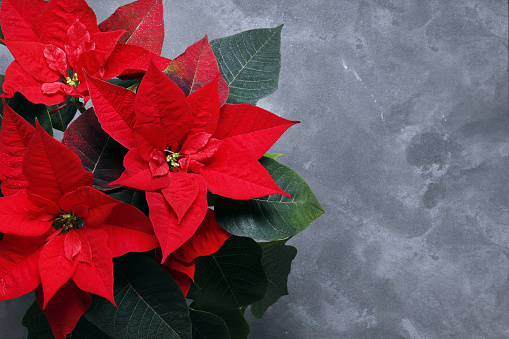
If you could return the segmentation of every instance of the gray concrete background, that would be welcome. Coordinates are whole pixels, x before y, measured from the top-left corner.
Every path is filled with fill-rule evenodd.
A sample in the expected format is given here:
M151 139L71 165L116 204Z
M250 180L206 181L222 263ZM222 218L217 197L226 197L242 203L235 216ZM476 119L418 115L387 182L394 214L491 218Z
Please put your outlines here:
M295 169L311 186L326 211L325 215L290 242L299 249L289 280L290 295L283 298L260 320L249 317L252 338L509 338L509 188L508 25L508 0L342 0L278 1L259 0L165 1L166 38L163 55L172 58L206 34L212 39L255 28L274 27L285 22L282 37L282 67L278 91L258 104L288 119L303 121L287 132L272 150L285 154L279 160ZM28 296L18 300L0 303L0 327L5 338L21 338L26 335L19 322L32 297ZM101 21L128 0L102 2L89 1ZM11 59L6 48L1 46L0 73L4 72Z

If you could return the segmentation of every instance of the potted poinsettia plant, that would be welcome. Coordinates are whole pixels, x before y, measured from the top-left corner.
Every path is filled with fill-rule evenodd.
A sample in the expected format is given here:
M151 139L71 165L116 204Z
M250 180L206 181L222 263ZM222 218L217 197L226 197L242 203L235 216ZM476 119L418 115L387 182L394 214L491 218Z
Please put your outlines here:
M258 100L276 90L280 66L280 36L282 27L257 29L210 41L206 35L172 60L160 55L164 38L162 0L139 0L119 8L99 25L92 9L82 0L2 0L0 9L1 41L15 58L2 77L3 115L0 131L0 219L0 300L9 300L35 290L36 300L22 319L30 338L63 338L67 336L93 338L246 338L250 330L243 316L247 307L258 318L287 291L286 282L297 249L285 243L324 212L308 185L294 171L275 160L279 155L267 151L294 122L256 106ZM54 128L64 132L62 142L52 137Z

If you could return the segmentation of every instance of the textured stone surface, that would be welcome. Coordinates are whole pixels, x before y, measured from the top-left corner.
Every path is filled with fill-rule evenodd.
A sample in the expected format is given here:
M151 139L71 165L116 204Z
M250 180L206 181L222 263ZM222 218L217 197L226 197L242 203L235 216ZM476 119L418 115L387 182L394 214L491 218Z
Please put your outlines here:
M508 0L371 0L253 1L249 0L165 1L166 39L163 55L172 58L206 34L212 39L254 28L273 27L285 22L282 38L282 67L278 91L258 104L288 119L303 121L288 131L272 150L285 154L279 160L295 169L312 187L327 213L290 242L299 249L289 281L290 294L270 309L261 321L250 317L251 338L509 338L509 174L508 41ZM25 337L24 329L17 323L30 300L28 296L21 301L0 302L0 328L12 330L8 338ZM89 1L101 20L127 1L97 1ZM11 59L6 48L1 47L0 72L4 72Z

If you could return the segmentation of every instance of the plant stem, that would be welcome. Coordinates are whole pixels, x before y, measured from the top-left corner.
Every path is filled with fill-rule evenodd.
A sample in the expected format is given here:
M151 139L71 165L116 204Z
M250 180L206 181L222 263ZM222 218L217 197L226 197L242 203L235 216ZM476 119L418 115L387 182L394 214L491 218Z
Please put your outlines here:
M65 103L61 105L49 112L50 115L56 112L61 109L62 109L71 104L70 102L65 102Z
M70 103L75 106L77 107L77 108L80 112L81 113L85 112L86 109L85 108L83 103L79 101L78 97L72 97Z

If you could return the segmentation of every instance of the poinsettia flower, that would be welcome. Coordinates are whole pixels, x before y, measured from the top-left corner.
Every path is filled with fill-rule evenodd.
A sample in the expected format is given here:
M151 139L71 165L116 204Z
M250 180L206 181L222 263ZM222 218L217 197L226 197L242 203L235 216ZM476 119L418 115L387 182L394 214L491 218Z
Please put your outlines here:
M107 31L101 31L98 26L95 14L84 0L52 0L48 2L40 0L3 0L0 9L0 22L5 39L3 41L16 60L7 68L3 85L4 97L11 97L17 92L21 92L30 102L50 105L64 102L68 95L88 99L88 91L84 81L83 71L105 80L124 74L140 73L146 71L150 55L162 71L171 60L156 55L138 45L118 42L126 34L134 34L132 26L123 29L121 25L103 25ZM156 19L161 20L155 27L163 33L162 14L153 16L152 25ZM136 30L137 35L150 34L147 30ZM159 4L157 11L162 13L161 0L151 0ZM140 0L136 3L144 4L148 0ZM112 26L116 30L109 30Z
M193 235L204 218L207 210L207 190L218 195L235 199L249 199L275 194L287 195L274 181L258 160L288 128L297 122L284 119L258 107L250 105L225 105L221 107L218 91L219 73L215 75L214 79L187 96L177 85L151 63L136 93L87 76L87 82L97 116L104 130L130 150L124 158L125 171L114 183L145 191L151 220L162 250L163 261Z
M149 219L140 211L131 205L118 201L91 187L93 173L83 170L79 157L61 143L50 136L38 124L25 152L22 170L27 186L19 192L0 199L0 232L5 233L0 245L0 300L12 299L27 293L41 285L38 298L57 338L62 338L73 329L68 324L75 324L91 303L89 293L101 296L115 303L113 296L113 265L112 258L130 252L143 252L154 248L158 245ZM63 324L61 316L55 316L64 305L69 322ZM8 129L1 132L9 133Z
M175 251L162 263L162 267L169 272L181 288L184 294L187 295L190 288L190 280L194 281L195 267L195 259L202 256L210 255L218 251L231 234L225 231L217 222L212 209L208 209L204 219L194 234L181 246Z

